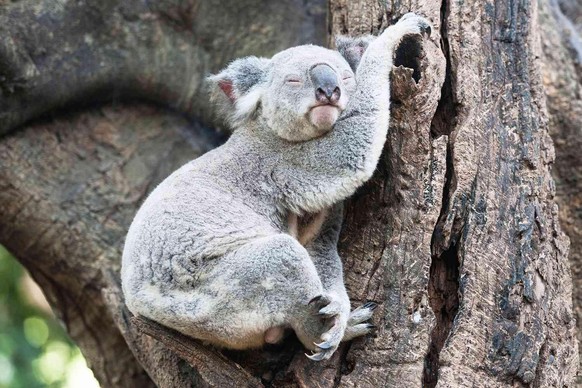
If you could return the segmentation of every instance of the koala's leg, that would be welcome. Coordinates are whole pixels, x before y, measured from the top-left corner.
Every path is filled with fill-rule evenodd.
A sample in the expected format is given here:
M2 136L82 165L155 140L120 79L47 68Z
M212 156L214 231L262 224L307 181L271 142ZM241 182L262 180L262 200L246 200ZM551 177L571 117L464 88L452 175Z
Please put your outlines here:
M323 221L319 235L306 247L315 265L323 285L325 294L332 301L324 310L326 314L334 316L334 323L341 328L343 333L342 341L346 341L368 333L375 327L366 321L371 318L373 311L376 307L375 303L369 302L350 313L350 301L345 288L342 265L341 260L337 252L337 244L342 223L343 213L343 205L339 203L329 210L327 218ZM323 359L328 357L335 349L330 348L311 356L312 359Z
M291 327L306 348L315 351L321 351L317 344L325 347L327 358L334 352L344 335L344 329L330 320L331 312L336 309L333 299L328 298L314 264L306 249L294 237L284 234L266 237L250 242L230 254L209 262L206 271L196 274L198 286L193 289L162 289L151 285L145 286L135 294L129 292L127 301L131 311L149 318L192 337L219 346L236 349L257 348L268 342L275 342L280 339L283 327Z
M244 317L252 314L253 320L245 330L254 333L264 333L264 342L275 342L280 339L281 327L290 326L306 348L318 352L324 348L329 358L344 336L345 325L337 325L335 319L337 307L336 298L331 298L324 288L312 259L305 248L289 235L282 234L266 238L247 244L221 263L220 267L208 279L209 284L230 284L228 302L216 307L215 315L223 332L223 337L231 340L239 329ZM349 301L344 289L345 300L342 306L347 306L346 319L349 315Z
M337 245L342 223L343 213L343 205L340 203L335 205L330 209L325 211L327 216L321 225L317 235L309 243L306 247L314 263L324 288L327 293L334 295L335 302L333 304L338 312L346 313L345 322L350 310L350 302L344 285L342 263L337 251Z
M154 310L155 320L190 336L220 346L236 349L259 347L266 342L274 342L280 339L281 329L290 326L307 349L317 349L315 344L331 340L339 343L341 336L319 312L331 302L326 300L322 285L313 262L305 248L289 235L282 234L266 237L250 242L230 254L209 263L209 271L197 275L201 285L191 291L169 292L162 303L150 300L148 312Z

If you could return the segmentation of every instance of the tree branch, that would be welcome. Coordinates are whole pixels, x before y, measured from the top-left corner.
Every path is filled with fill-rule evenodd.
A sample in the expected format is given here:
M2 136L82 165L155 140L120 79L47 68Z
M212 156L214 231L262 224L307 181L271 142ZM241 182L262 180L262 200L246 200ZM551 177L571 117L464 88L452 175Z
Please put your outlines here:
M92 103L114 100L147 100L183 112L207 123L214 122L204 81L207 74L217 71L229 61L244 55L270 55L287 47L305 43L322 43L325 32L325 8L323 0L311 1L305 6L301 0L274 2L259 0L212 0L203 2L171 0L152 2L141 0L117 0L56 3L50 0L37 2L20 2L0 7L0 135L42 114L71 105L86 106Z
M211 381L214 386L221 387L235 386L254 387L261 387L262 385L257 378L252 376L242 368L223 357L218 353L213 352L206 347L194 340L170 329L166 328L155 322L139 317L132 317L131 322L134 327L141 332L161 342L168 349L174 352L181 358L187 362L202 376L205 381Z

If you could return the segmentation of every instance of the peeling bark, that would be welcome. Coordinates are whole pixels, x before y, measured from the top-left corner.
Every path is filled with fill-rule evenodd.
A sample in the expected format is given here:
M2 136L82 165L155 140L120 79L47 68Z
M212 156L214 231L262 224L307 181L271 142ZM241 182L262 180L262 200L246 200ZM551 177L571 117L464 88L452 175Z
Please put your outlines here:
M414 41L398 52L393 75L391 126L383 157L373 178L348 201L339 250L344 260L346 286L355 305L369 299L381 304L373 319L379 330L373 335L342 346L330 361L315 363L308 360L296 340L288 339L282 347L247 352L217 351L148 321L130 319L124 306L119 281L121 249L126 230L141 201L154 186L178 166L220 144L224 137L199 123L154 107L117 105L58 115L13 131L19 124L58 107L117 99L154 101L218 127L202 94L202 76L234 57L250 53L266 55L309 38L320 39L321 3L289 0L278 6L257 0L217 2L172 1L148 2L114 0L92 4L40 2L21 2L0 8L0 29L0 63L2 70L0 103L0 186L0 240L27 266L81 347L102 386L200 386L343 387L572 386L578 360L568 261L568 240L560 229L550 169L555 156L548 129L559 139L574 139L578 116L563 111L579 102L579 83L562 92L565 77L580 76L574 65L552 72L571 53L550 49L562 38L547 5L524 2L497 1L381 2L374 0L330 0L330 33L376 33L411 9L433 21L433 38L418 52ZM568 162L557 159L558 182L568 177ZM269 6L277 13L258 12ZM561 192L574 185L559 184ZM575 212L575 202L565 210Z

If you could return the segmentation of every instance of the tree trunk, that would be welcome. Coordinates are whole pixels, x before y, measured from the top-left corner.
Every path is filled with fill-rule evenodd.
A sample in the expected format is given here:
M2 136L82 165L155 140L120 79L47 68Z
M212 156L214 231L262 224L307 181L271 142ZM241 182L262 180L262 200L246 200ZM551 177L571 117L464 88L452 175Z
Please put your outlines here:
M354 306L371 299L381 304L373 320L379 330L373 335L342 346L332 359L317 364L307 359L297 341L290 338L282 348L240 352L214 350L153 323L131 318L124 306L118 279L121 251L127 227L145 195L178 166L220 144L225 136L207 127L220 125L203 97L203 76L236 56L250 54L269 55L285 47L309 41L322 42L325 6L320 0L271 2L256 0L142 2L135 0L59 4L47 2L19 2L0 7L0 138L0 241L28 268L82 350L101 384L108 387L258 386L431 387L572 386L578 362L567 239L560 228L551 169L555 156L549 129L570 158L557 159L559 190L565 193L566 227L573 232L573 246L582 246L582 237L575 227L578 193L567 180L576 152L569 140L575 141L581 115L563 111L580 109L580 74L562 40L557 4L500 1L427 1L329 0L329 26L332 34L376 33L410 10L426 16L434 25L432 39L420 50L411 40L398 51L393 75L391 129L376 175L348 201L340 246L345 268L345 281ZM111 99L125 101L147 100L200 119L194 121L159 108L141 105L90 106ZM84 111L68 112L14 129L39 115L75 105Z
M564 0L559 2L542 3L540 15L543 54L542 71L549 115L549 129L556 146L556 161L553 173L556 180L557 192L557 201L560 207L560 221L571 241L569 260L571 265L574 288L574 305L577 321L577 333L578 341L582 341L582 152L582 80L582 2ZM582 385L582 378L578 376L578 386Z

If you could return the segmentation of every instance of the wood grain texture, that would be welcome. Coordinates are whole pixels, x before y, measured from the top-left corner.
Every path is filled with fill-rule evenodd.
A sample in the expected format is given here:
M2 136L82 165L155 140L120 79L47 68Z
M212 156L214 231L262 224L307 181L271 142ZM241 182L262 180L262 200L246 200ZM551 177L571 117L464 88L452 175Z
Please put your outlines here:
M451 133L452 176L446 210L437 229L444 238L433 246L442 251L455 247L460 265L459 308L451 333L440 355L439 386L465 385L492 386L499 384L532 384L539 387L571 385L577 365L575 326L571 305L571 284L567 259L568 240L560 228L554 199L555 187L549 170L554 158L553 145L548 133L547 116L540 72L541 56L539 20L536 3L492 2L447 3L446 14L452 76L452 88L456 109L456 124Z

